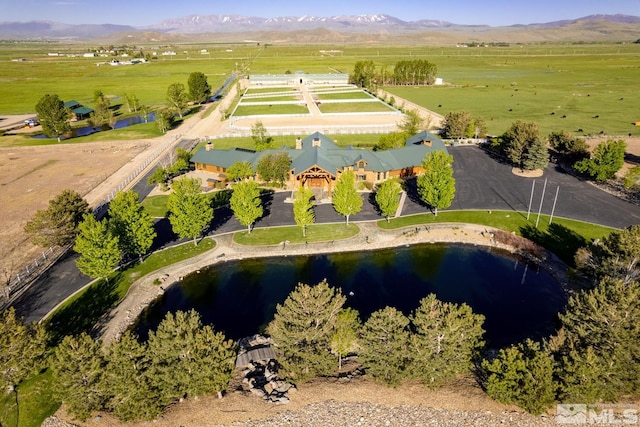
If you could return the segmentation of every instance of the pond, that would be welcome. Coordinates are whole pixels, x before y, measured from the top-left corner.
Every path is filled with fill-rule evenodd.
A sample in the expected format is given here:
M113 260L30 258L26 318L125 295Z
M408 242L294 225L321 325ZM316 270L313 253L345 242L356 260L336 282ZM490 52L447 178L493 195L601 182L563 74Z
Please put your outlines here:
M341 288L347 299L346 305L358 310L364 322L372 312L388 306L395 307L407 315L417 308L420 300L432 292L442 301L469 304L475 312L485 315L485 338L491 347L498 348L517 342L527 337L538 338L550 335L557 327L557 315L567 302L561 286L544 270L506 252L488 248L455 244L423 244L375 251L306 256L250 259L216 264L185 277L181 282L167 289L166 293L143 312L135 329L141 339L147 339L149 329L154 330L167 312L194 309L200 313L204 323L211 324L229 338L236 339L260 332L273 317L277 304L282 303L298 283L315 284L326 278L330 285Z

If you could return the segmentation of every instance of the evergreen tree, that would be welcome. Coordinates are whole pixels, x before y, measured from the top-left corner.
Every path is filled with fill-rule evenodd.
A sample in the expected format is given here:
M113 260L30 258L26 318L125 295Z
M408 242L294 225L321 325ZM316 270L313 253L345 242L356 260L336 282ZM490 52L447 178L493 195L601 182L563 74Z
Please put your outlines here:
M234 185L230 201L230 205L234 215L242 225L246 226L248 233L251 233L251 226L259 218L263 215L263 208L261 204L260 194L260 190L254 181L244 181Z
M191 100L199 104L205 103L211 95L211 87L208 82L206 76L201 72L192 72L189 76L188 80L189 96Z
M554 402L555 392L555 386L553 380L553 359L548 351L541 349L540 344L528 339L523 343L500 350L496 358L491 361L486 360L481 363L487 378L485 386L487 393L494 399L506 404L514 403L532 414L540 414Z
M166 95L166 99L169 106L171 110L178 114L180 118L183 118L183 113L188 103L188 96L185 88L182 83L173 83L168 86Z
M347 308L340 311L337 318L336 327L331 339L331 344L332 352L338 355L338 369L342 369L342 363L343 357L356 350L358 334L361 324L358 311L351 308Z
M549 159L549 152L546 143L541 139L536 139L529 144L525 149L522 156L521 163L523 170L531 170L544 169L548 165Z
M458 139L467 137L466 131L473 122L470 113L463 111L459 111L455 112L451 112L446 115L443 125L443 137L449 139Z
M94 341L86 332L77 337L67 335L55 350L52 358L51 365L56 381L56 393L66 406L68 412L84 422L94 412L103 409L108 398L108 394L104 389L103 377L105 373L105 361L100 342Z
M453 157L445 152L439 150L428 153L423 161L422 166L425 172L417 178L418 193L422 201L432 207L436 216L439 208L446 208L450 206L455 196L455 182L452 165Z
M56 137L59 143L62 135L70 131L71 127L69 122L72 116L71 111L64 106L64 102L56 95L46 94L40 99L35 107L39 121L42 127L44 134L49 137Z
M192 238L195 246L197 244L197 238L213 220L214 212L209 199L202 191L200 187L200 180L196 178L182 178L173 182L173 191L169 196L167 204L169 212L169 218L173 231L182 238Z
M332 201L334 209L341 215L345 216L347 226L349 223L349 217L361 211L363 202L355 187L355 173L351 170L346 170L341 173L336 184L332 194Z
M484 316L474 313L468 305L464 304L445 303L438 300L433 293L420 301L420 305L411 317L414 332L411 337L412 369L414 377L421 379L425 384L432 385L442 384L460 374L468 373L473 365L473 360L478 354L484 343L482 339Z
M155 332L149 332L148 347L152 362L149 376L161 394L159 399L162 404L166 405L184 396L200 396L217 392L219 398L233 376L236 351L233 342L225 339L224 334L215 332L210 326L202 326L199 314L192 310L187 312L168 313Z
M253 176L254 172L250 163L246 161L241 161L243 162L235 161L226 171L226 176L228 180L233 181L241 181L249 178Z
M551 347L560 363L557 373L560 379L562 394L583 398L587 401L598 400L615 401L623 395L639 393L640 389L640 367L637 362L640 358L640 324L636 321L640 316L640 286L638 282L625 283L620 280L604 279L596 288L571 295L565 313L560 315L561 329ZM592 389L580 383L584 377L594 385ZM594 369L586 369L590 364Z
M330 375L334 372L336 359L330 355L332 337L335 333L339 315L346 300L339 289L330 287L325 280L313 286L300 283L282 304L277 304L275 317L269 324L266 329L276 345L275 349L286 376L301 381L316 376Z
M621 169L624 164L624 156L627 146L626 142L622 140L616 141L612 140L608 140L597 145L591 154L590 158L581 160L575 163L574 167L578 172L586 174L598 181L603 181L614 178L617 172Z
M398 385L406 376L410 364L409 341L410 335L409 328L409 319L396 309L392 307L387 307L373 313L360 330L358 340L360 350L358 354L362 365L373 378L388 385Z
M26 324L16 316L15 309L11 307L0 312L0 373L2 377L2 385L5 391L14 391L17 410L16 418L20 420L20 413L19 384L42 367L44 360L46 348L46 334L44 326L40 323Z
M113 231L114 235L118 237L121 252L128 255L137 255L141 258L151 247L156 236L152 218L139 201L139 196L134 190L118 193L109 205L109 209L110 225Z
M399 182L395 179L389 179L378 185L378 188L375 194L375 200L381 214L385 217L388 223L391 216L394 216L399 206L400 198L400 193L402 189Z
M25 232L31 236L31 240L34 244L45 247L58 246L64 246L73 242L78 234L78 227L84 216L90 212L88 203L76 192L72 190L63 190L60 194L50 201L47 209L37 211L32 219L28 221L24 228Z
M312 191L306 187L300 186L296 192L293 204L294 219L297 225L302 227L303 237L306 237L306 227L315 222L315 217L313 209L313 204L311 199L313 196Z
M526 123L518 120L502 135L501 142L501 148L503 152L512 163L523 170L523 160L529 147L536 143L540 140L540 136L537 124L533 123Z
M115 341L109 345L106 357L106 366L103 380L106 388L111 394L110 399L107 405L121 421L150 420L158 416L162 411L163 407L159 399L161 390L155 388L149 374L152 364L151 356L148 351L146 344L140 343L130 332L126 332L119 341Z
M118 237L112 234L108 227L107 220L98 221L93 214L86 214L83 221L79 226L79 232L73 249L81 255L76 261L76 265L82 273L92 278L102 278L106 280L108 276L122 259L122 254L120 250Z

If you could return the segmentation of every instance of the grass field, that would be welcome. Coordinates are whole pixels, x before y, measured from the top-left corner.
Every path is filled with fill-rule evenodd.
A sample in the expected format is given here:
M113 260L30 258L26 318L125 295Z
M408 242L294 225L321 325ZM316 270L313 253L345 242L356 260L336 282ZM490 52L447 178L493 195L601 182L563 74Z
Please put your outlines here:
M233 116L239 117L240 116L263 115L276 115L299 114L310 114L306 106L295 104L287 104L281 105L277 104L271 105L253 105L245 106L240 103L233 113Z
M283 73L288 70L301 70L308 73L351 72L356 61L373 60L377 70L385 69L389 74L400 59L426 59L436 64L439 76L444 79L446 85L438 87L386 87L389 91L444 115L452 111L466 110L485 119L490 134L501 134L517 119L537 122L544 135L554 130L567 130L579 134L640 135L640 128L630 124L640 119L635 100L640 97L640 44L539 44L478 48L395 46L340 46L340 55L324 57L319 50L333 50L336 46L272 45L267 48L250 44L186 46L175 49L180 53L172 59L160 58L149 63L132 66L95 66L102 58L86 58L46 57L47 52L81 53L87 50L87 45L27 44L6 44L0 44L0 81L3 86L3 95L0 99L0 114L32 113L38 100L44 93L56 93L64 99L73 99L90 106L94 91L98 89L108 95L121 96L125 93L134 93L144 105L164 104L167 85L178 81L185 84L190 72L200 71L206 74L212 87L219 87L232 71L250 66L251 74ZM288 92L291 88L259 88L249 93ZM211 54L202 57L195 49L207 48ZM24 57L26 62L14 62L9 59Z
M381 102L347 102L343 103L320 103L318 107L322 113L330 114L331 113L365 113L369 112L373 113L378 112L390 112L395 111L389 106Z
M359 99L371 99L372 97L366 93L362 91L354 91L350 92L339 92L333 93L315 92L311 92L311 93L315 99L324 100L330 100Z

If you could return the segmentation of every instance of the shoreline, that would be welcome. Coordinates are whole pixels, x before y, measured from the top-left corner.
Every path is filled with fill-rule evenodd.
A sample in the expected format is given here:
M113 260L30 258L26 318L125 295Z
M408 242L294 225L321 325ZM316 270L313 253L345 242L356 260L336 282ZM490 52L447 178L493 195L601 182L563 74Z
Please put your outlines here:
M392 230L383 230L377 226L377 221L356 222L361 231L354 237L337 241L309 243L291 243L285 246L281 245L247 246L233 242L233 233L209 237L216 242L216 247L208 252L152 272L133 283L123 300L105 316L106 322L97 325L97 338L102 340L105 346L115 339L119 340L123 333L133 325L143 311L169 288L179 283L183 277L200 269L223 262L252 258L315 255L320 254L385 249L402 246L434 243L467 244L499 249L522 256L535 263L552 275L567 295L571 292L567 287L567 266L553 254L545 250L546 255L545 259L534 259L519 251L517 247L498 242L492 237L499 229L475 224L449 223L405 227Z

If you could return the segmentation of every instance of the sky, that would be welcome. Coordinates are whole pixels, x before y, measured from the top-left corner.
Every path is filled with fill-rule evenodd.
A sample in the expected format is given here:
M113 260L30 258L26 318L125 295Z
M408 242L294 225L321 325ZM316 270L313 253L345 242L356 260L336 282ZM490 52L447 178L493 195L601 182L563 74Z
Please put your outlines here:
M113 24L139 26L156 24L163 20L191 15L238 15L268 18L282 16L300 16L304 15L323 16L375 14L387 14L406 21L429 19L447 21L459 24L482 24L494 26L537 23L576 18L593 14L622 14L640 16L640 0L433 0L312 0L306 1L284 0L177 0L0 0L0 22L52 21L70 24Z

